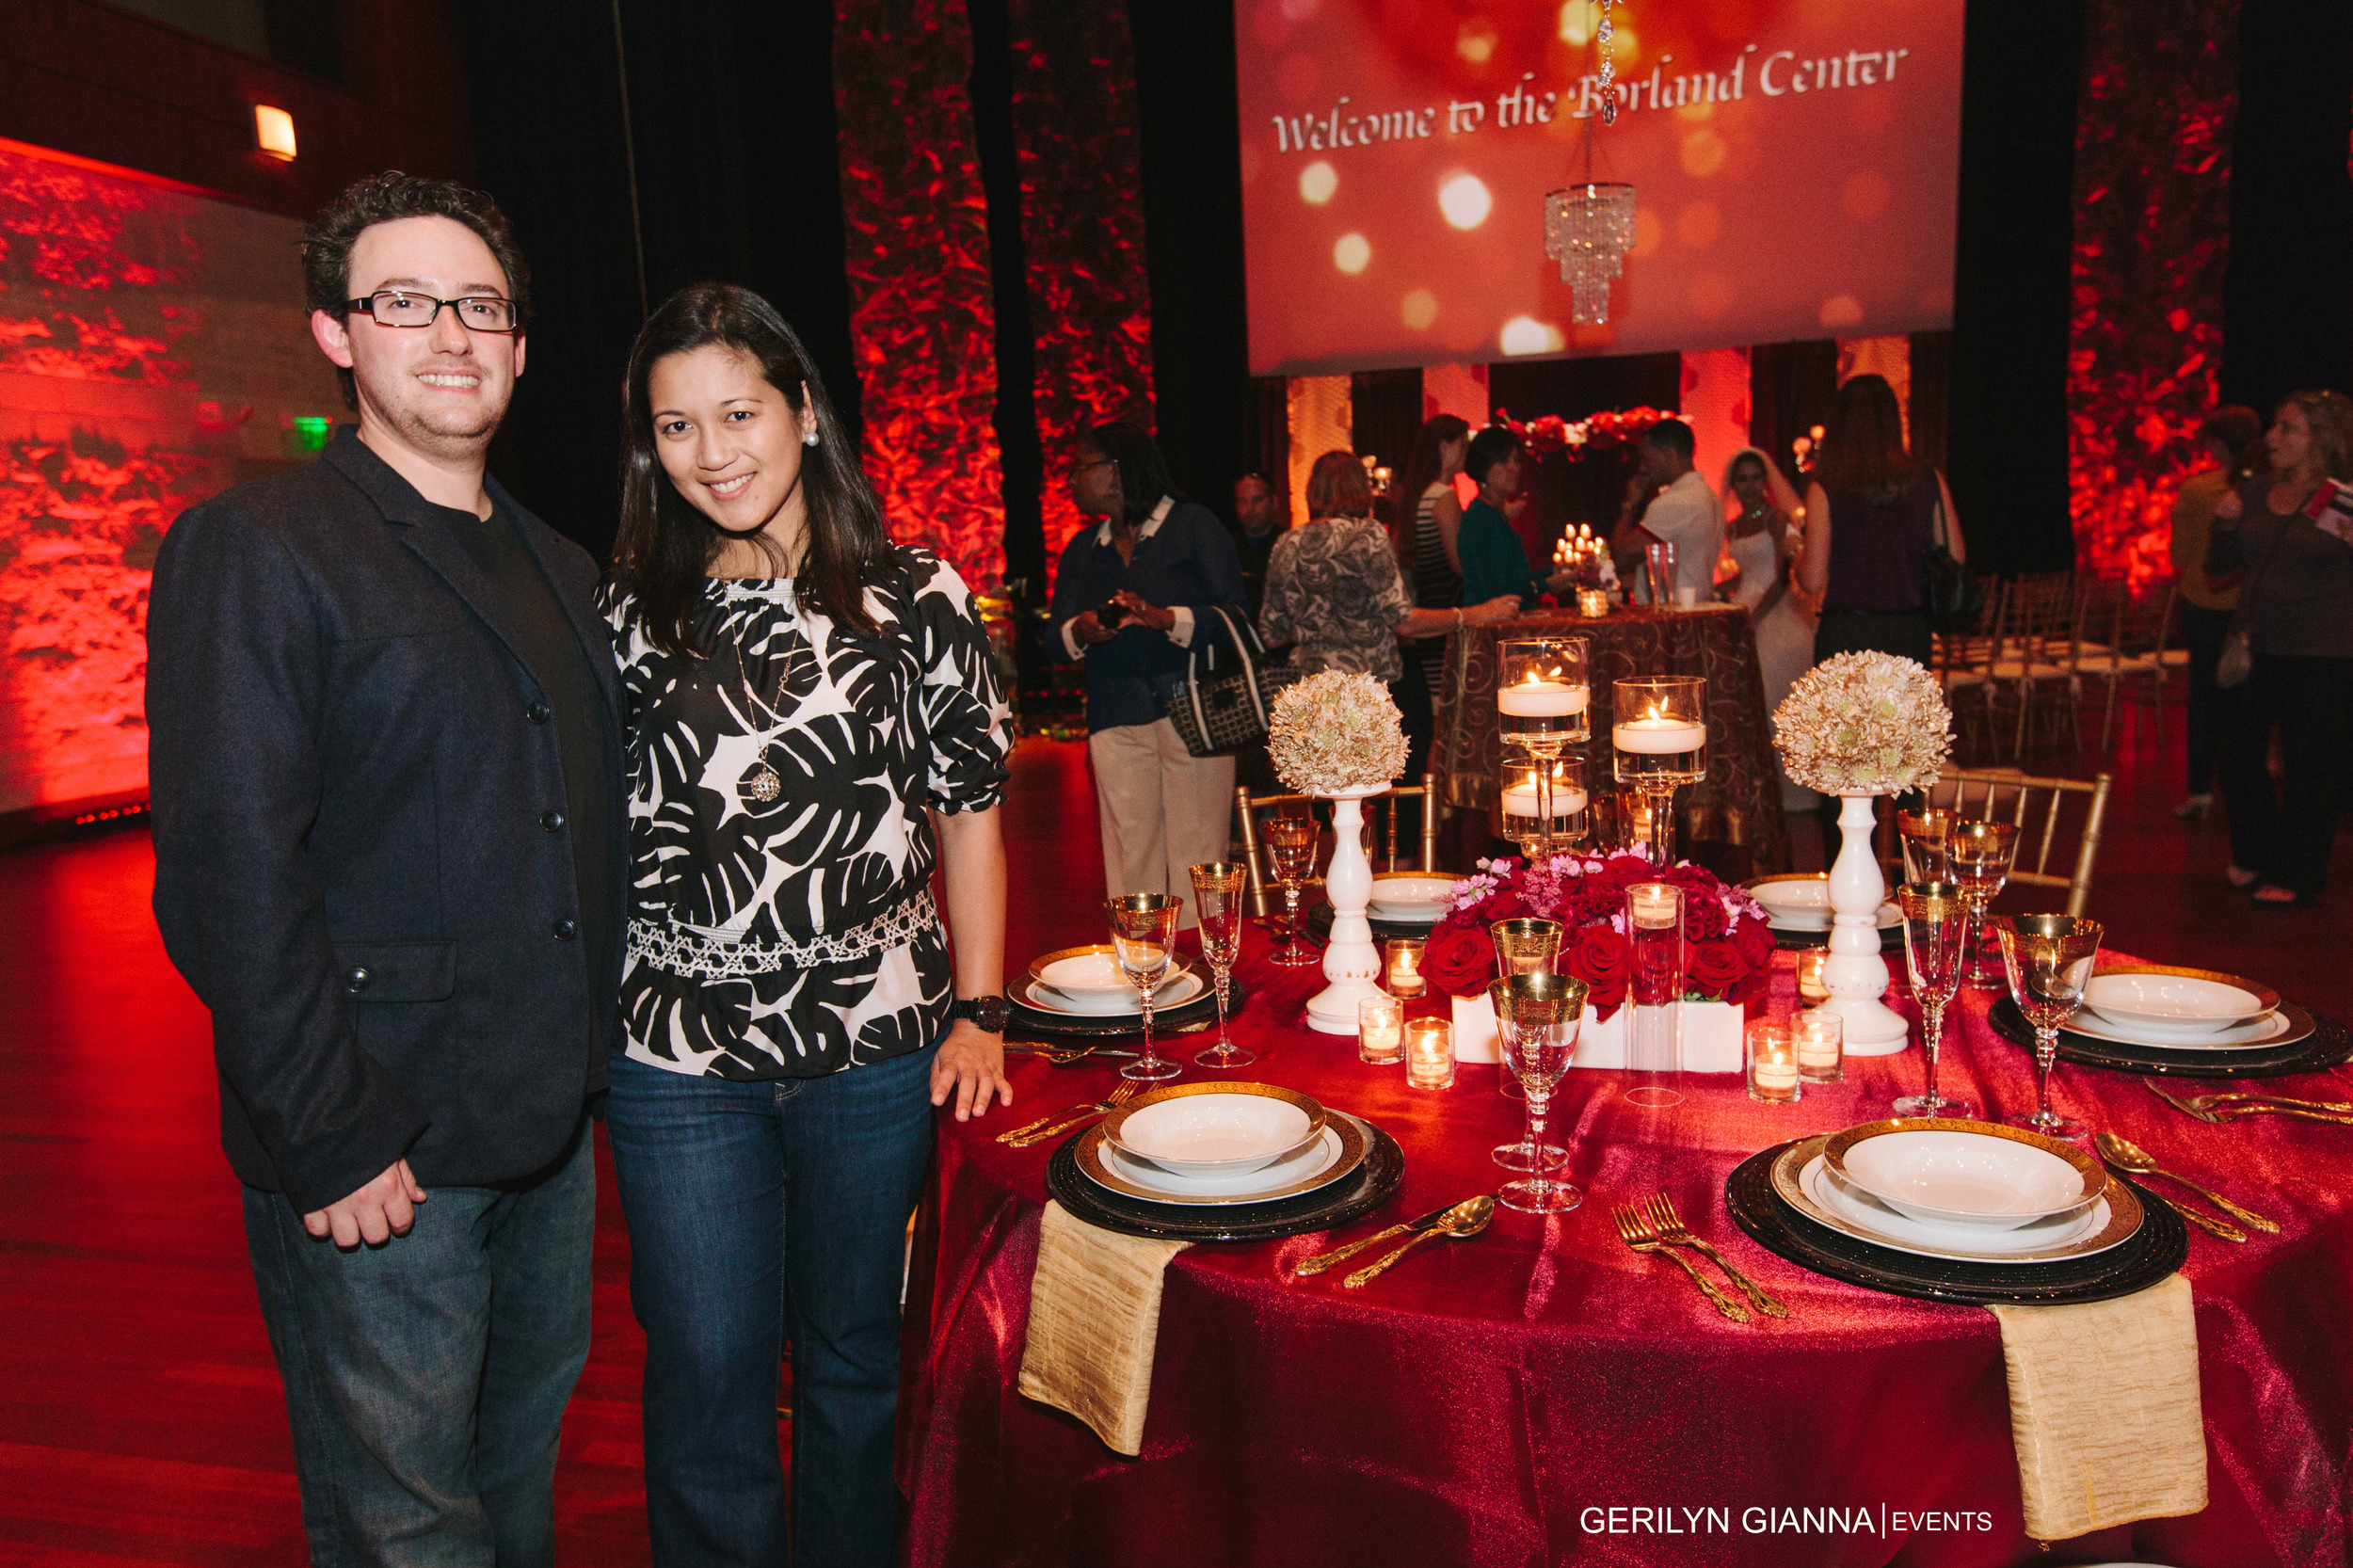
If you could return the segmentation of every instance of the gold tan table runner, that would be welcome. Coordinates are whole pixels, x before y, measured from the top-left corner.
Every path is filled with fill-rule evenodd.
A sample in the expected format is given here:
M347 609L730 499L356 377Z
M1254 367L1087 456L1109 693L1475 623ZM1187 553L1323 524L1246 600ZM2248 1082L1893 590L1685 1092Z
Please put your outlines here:
M2189 1282L2178 1272L2141 1292L2106 1302L2063 1305L1989 1304L2000 1324L2026 1531L2039 1541L2058 1541L2135 1520L2192 1514L2205 1509L2208 1496L2193 1301Z
M1128 1237L1085 1224L1050 1200L1044 1210L1019 1384L1020 1394L1072 1413L1090 1426L1112 1450L1131 1456L1139 1454L1149 1394L1164 1271L1169 1260L1193 1243Z

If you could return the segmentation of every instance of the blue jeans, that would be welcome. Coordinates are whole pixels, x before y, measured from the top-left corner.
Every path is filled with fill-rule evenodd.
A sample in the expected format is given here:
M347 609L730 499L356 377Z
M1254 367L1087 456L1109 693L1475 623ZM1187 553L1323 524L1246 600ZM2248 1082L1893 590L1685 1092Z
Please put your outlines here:
M431 1187L408 1236L347 1251L309 1236L286 1196L246 1188L243 1211L266 1329L285 1386L305 1527L314 1568L547 1568L554 1562L552 1488L561 1416L589 1352L595 1169L585 1116L568 1152L536 1178L499 1188Z
M928 1076L936 1048L818 1078L749 1082L691 1076L617 1057L611 1064L607 1131L632 1242L632 1305L648 1338L643 1393L645 1469L653 1559L659 1568L720 1563L809 1568L891 1563L900 1506L892 1471L905 1224L918 1198L933 1136ZM782 1341L792 1340L793 1392L792 1508L789 1549L776 1408Z

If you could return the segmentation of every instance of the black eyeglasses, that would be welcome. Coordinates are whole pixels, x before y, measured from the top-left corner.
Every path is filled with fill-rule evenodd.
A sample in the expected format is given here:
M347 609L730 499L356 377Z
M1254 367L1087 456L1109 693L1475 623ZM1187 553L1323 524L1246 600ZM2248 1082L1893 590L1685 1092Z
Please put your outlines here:
M419 329L431 326L444 307L452 309L461 326L473 332L510 333L518 328L514 301L497 296L472 296L443 300L403 290L382 290L369 296L348 300L346 310L365 312L379 326Z

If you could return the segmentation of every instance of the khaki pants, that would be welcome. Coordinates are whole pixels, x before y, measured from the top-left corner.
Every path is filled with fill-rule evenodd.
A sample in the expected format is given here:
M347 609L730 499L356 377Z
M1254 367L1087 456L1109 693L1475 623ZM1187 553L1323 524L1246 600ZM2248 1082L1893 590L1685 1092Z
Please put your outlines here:
M1162 718L1147 725L1124 726L1089 735L1089 755L1098 807L1107 894L1170 893L1183 899L1182 930L1197 925L1190 866L1228 858L1234 794L1234 764L1232 757L1193 758L1170 721Z

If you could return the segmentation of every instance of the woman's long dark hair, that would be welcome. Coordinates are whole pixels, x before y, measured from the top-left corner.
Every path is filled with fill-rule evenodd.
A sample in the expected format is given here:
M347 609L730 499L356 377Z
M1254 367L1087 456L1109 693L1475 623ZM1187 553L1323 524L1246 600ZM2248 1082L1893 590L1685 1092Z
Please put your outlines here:
M801 562L776 561L778 575L794 575L802 597L852 634L872 637L878 629L864 604L864 588L878 576L892 549L880 509L809 357L794 331L764 296L737 285L706 281L683 288L665 300L645 323L631 352L625 383L620 520L616 543L615 585L634 600L634 613L656 648L674 657L698 657L712 651L695 647L693 619L708 573L729 537L673 488L657 456L648 383L653 366L671 356L716 345L747 355L818 440L802 449L799 487L806 502L807 527ZM753 542L775 557L775 546L761 537Z
M1394 497L1395 525L1392 537L1400 562L1410 568L1414 561L1418 510L1423 492L1439 478L1443 466L1441 447L1449 441L1467 440L1470 431L1467 423L1456 415L1440 414L1425 422L1417 436Z
M1884 504L1903 494L1913 483L1918 465L1906 450L1901 412L1890 383L1875 373L1853 376L1838 389L1814 477L1827 488L1833 485L1859 495L1873 504Z
M1163 497L1183 499L1152 436L1140 424L1126 419L1100 424L1085 431L1078 444L1090 447L1116 464L1122 488L1122 525L1134 527L1146 520Z

